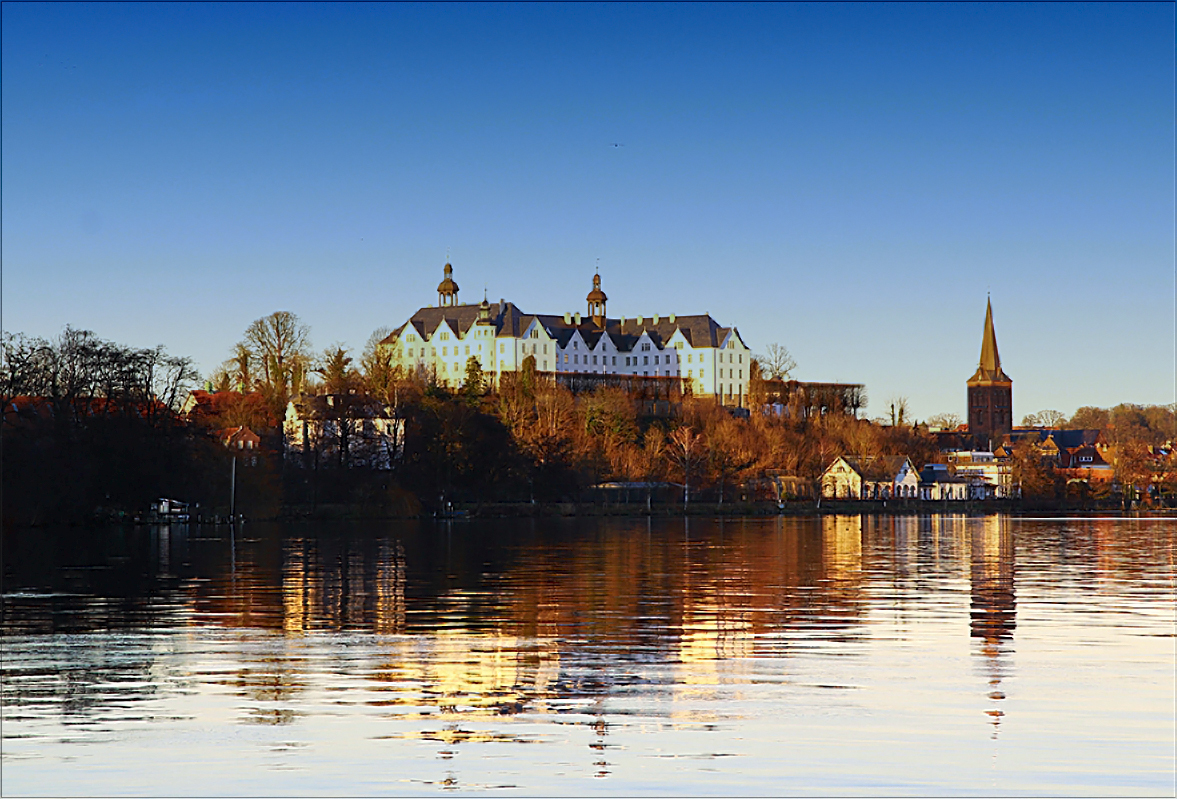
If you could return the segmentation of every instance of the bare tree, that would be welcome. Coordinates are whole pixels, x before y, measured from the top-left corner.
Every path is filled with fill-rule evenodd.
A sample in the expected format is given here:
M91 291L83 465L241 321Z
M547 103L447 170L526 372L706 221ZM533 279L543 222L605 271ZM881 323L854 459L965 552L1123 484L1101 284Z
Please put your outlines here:
M310 359L309 329L295 314L285 311L279 311L254 321L246 330L243 344L248 350L254 363L261 369L264 385L273 402L278 405L284 405L291 394L299 392L306 376Z
M249 348L243 343L237 343L234 347L234 353L222 366L229 378L229 382L236 386L236 390L244 393L254 390L255 377L253 371L254 360Z
M49 344L42 338L28 338L22 334L15 334L4 332L0 352L0 400L6 408L13 398L22 395L42 396L46 394L46 379L48 374L44 364L49 354Z
M666 445L665 436L661 428L652 424L646 431L643 441L643 446L639 453L638 462L642 478L646 485L646 495L647 513L652 511L652 484L663 467L666 454Z
M928 418L926 422L929 428L936 428L942 430L952 430L958 427L963 423L963 419L957 414L951 413L940 413Z
M1046 409L1040 411L1036 414L1027 415L1023 420L1022 424L1025 426L1039 426L1049 428L1057 428L1062 426L1067 420L1066 415L1056 410Z
M787 380L797 365L786 346L775 343L771 343L766 347L765 354L755 357L763 377L767 379Z
M891 426L901 426L907 424L908 420L908 401L906 397L900 396L894 396L889 401L889 406L890 422Z
M684 510L689 501L689 493L690 475L697 467L703 451L702 442L702 437L689 427L684 425L670 434L667 444L667 455L671 461L683 475L683 496Z

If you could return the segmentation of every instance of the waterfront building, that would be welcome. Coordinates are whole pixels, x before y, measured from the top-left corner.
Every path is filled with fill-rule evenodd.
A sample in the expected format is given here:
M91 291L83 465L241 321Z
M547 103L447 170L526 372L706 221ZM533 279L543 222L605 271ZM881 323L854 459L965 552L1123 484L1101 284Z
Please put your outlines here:
M422 307L380 343L390 351L393 363L411 372L430 374L441 384L457 388L464 382L469 359L475 359L486 378L496 385L502 374L522 370L526 358L533 358L536 371L558 375L615 375L633 377L678 378L693 395L712 397L726 405L746 406L752 354L734 326L724 327L707 315L658 314L609 318L606 313L607 299L598 273L586 298L586 313L530 314L502 298L496 303L460 304L452 266L446 263L437 306Z
M925 465L920 474L919 496L921 500L931 501L942 500L967 500L970 495L970 481L967 477L955 474L948 464L936 463L930 463Z
M969 481L969 499L1001 499L1015 496L1012 478L1012 468L1008 458L998 456L987 450L955 451L948 453L947 460L955 475Z
M859 457L841 456L832 463L821 476L821 495L825 498L862 499L915 498L919 496L920 476L907 456Z
M1012 429L1012 379L1002 371L993 322L991 304L988 300L982 339L980 362L975 373L967 382L968 410L968 431L977 446L992 451Z

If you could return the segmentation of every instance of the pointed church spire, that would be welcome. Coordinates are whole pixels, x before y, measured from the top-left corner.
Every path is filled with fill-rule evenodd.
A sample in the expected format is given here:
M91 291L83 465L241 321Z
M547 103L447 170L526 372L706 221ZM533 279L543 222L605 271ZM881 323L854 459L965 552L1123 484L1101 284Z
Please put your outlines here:
M987 300L987 304L979 365L973 376L967 381L968 399L968 429L974 440L973 445L991 451L1002 443L1012 430L1012 379L1002 371L993 322L991 301Z
M984 326L980 362L980 368L986 372L995 373L1000 369L1000 360L993 323L991 301L987 300L987 308Z
M977 370L971 381L1007 381L1011 379L1002 371L993 320L991 301L987 297L987 306L982 339L982 344L979 365Z

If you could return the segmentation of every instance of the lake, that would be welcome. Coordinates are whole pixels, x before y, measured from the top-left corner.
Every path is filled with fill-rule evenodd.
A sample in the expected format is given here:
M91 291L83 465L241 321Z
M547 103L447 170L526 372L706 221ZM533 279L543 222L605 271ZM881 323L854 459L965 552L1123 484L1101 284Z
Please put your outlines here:
M5 532L2 610L3 795L429 795L446 792L522 795L1171 795L1175 793L1175 519L926 515L705 519L579 519L158 526L100 530L16 530Z

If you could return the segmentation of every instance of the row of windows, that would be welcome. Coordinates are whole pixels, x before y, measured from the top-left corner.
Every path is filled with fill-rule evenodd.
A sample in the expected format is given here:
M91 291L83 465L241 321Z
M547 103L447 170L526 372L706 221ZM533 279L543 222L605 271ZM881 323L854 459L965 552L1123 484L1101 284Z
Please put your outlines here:
M427 353L427 347L422 347L418 353L415 348L410 347L405 351L408 357L424 357ZM668 354L664 356L655 355L653 361L654 365L658 365L663 356L666 364L672 363L672 356ZM625 356L625 366L638 366L638 356ZM596 365L600 356L602 364L609 364L609 356L601 356L593 355L591 363ZM541 345L531 344L531 354L539 354ZM650 365L650 356L640 356L642 365ZM442 356L449 357L449 346L442 346L441 351ZM467 344L464 348L464 355L471 355L471 346ZM505 343L500 343L499 350L500 354L505 354ZM578 354L573 354L572 363L580 363ZM455 356L460 354L460 347L456 346L452 349ZM693 354L688 354L686 360L688 364L693 362ZM547 344L542 344L542 351L545 356L548 352ZM563 362L569 363L569 355L564 353ZM612 356L612 365L617 365L617 356ZM728 378L733 378L733 370L728 369ZM583 363L588 364L590 356L586 355ZM733 354L729 353L728 362L732 362ZM482 352L481 344L476 347L477 352ZM527 347L524 343L522 352L527 353ZM719 353L719 360L723 362L723 353ZM703 363L703 355L700 354L699 362ZM742 379L742 370L739 370L739 378ZM642 349L648 349L650 345L646 344ZM738 359L742 363L742 355L738 355ZM722 368L718 376L723 377ZM443 333L442 338L448 337Z

